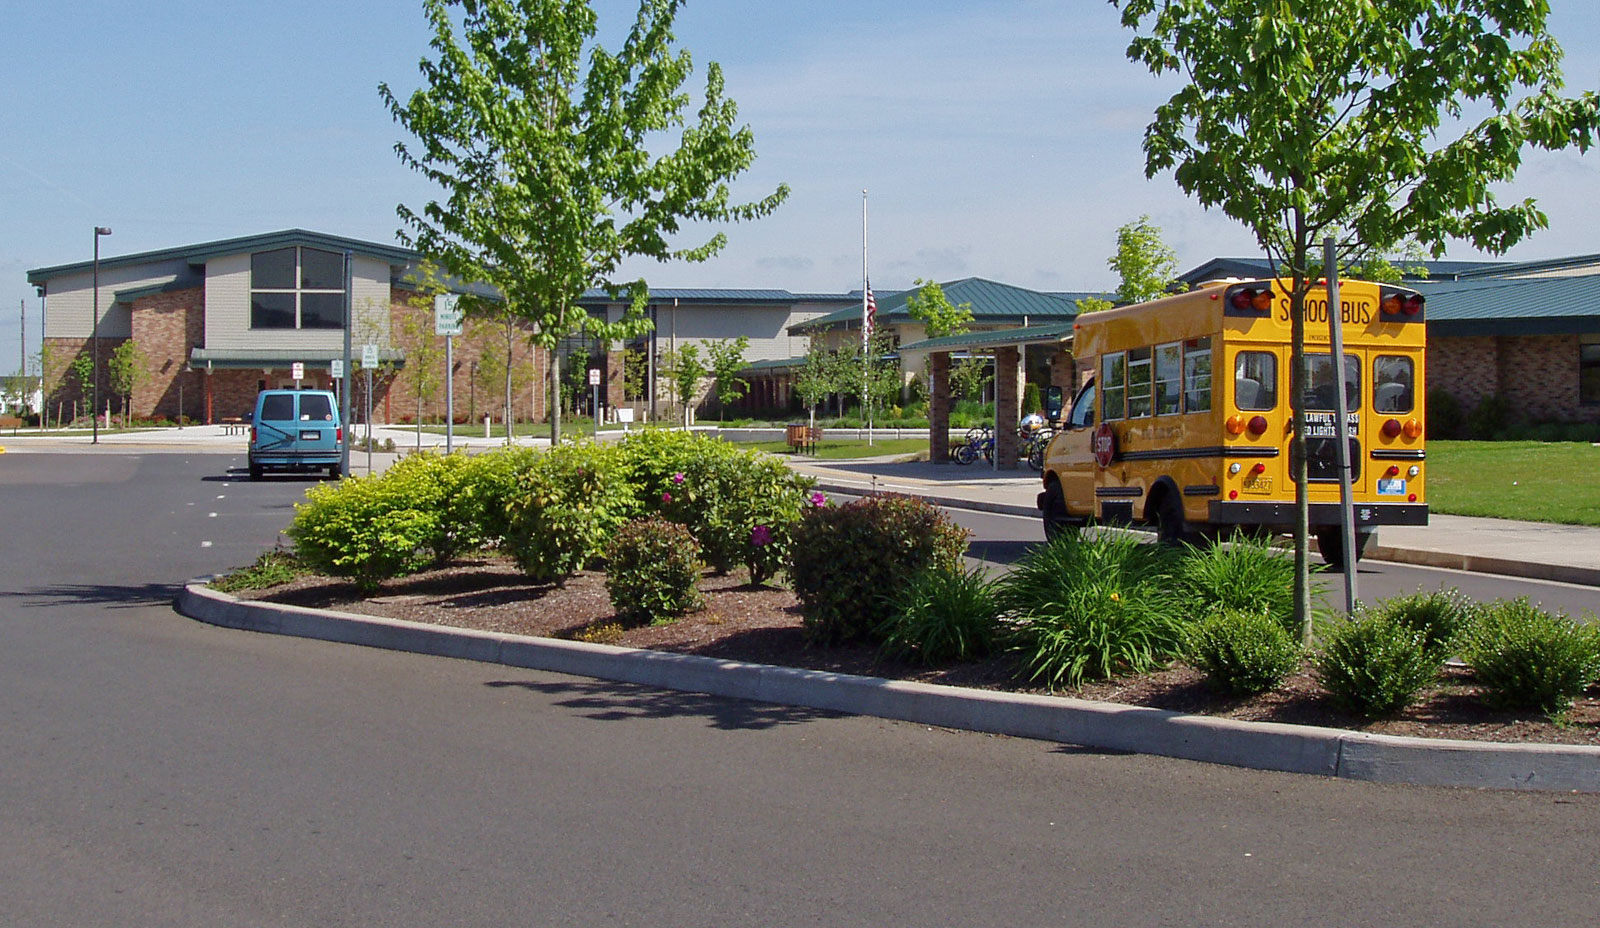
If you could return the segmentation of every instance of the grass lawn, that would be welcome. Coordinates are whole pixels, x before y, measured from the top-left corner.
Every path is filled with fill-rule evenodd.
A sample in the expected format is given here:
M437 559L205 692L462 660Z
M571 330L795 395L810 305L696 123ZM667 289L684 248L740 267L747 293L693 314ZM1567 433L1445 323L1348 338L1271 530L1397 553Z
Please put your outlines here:
M1427 443L1428 497L1429 510L1436 513L1600 526L1600 448L1586 443L1431 441Z

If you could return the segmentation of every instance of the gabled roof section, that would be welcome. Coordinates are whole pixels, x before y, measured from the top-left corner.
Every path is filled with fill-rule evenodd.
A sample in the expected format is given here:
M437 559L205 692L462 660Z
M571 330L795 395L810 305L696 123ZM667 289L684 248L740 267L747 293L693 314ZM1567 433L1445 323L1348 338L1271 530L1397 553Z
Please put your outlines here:
M154 251L100 258L99 265L103 270L184 259L192 265L202 264L210 258L233 254L262 251L298 245L338 252L348 250L358 255L377 258L399 267L407 266L421 259L421 254L410 249L299 229L281 231L196 244ZM31 270L27 273L29 284L40 284L52 278L92 269L93 260Z
M1058 294L1036 291L975 277L940 284L945 296L954 305L970 303L974 323L991 323L1069 319L1078 313L1072 300ZM853 305L789 328L790 335L804 334L842 328L859 328L861 321L860 295L856 294ZM912 322L907 305L910 298L918 289L875 294L876 317L882 324Z
M1497 278L1511 278L1583 270L1600 275L1600 253L1517 263L1493 262L1459 274L1458 279Z
M1417 289L1427 297L1426 322L1430 334L1448 336L1473 335L1526 335L1600 332L1600 274L1572 277L1471 279L1459 281L1416 284Z
M1042 325L937 337L900 346L900 351L946 351L958 349L979 349L1004 345L1057 344L1070 340L1074 330L1074 322L1068 321Z
M1265 278L1273 275L1275 264L1263 257L1220 257L1211 259L1176 278L1192 287L1206 281L1229 278ZM1402 279L1408 282L1420 280L1454 280L1473 274L1494 273L1507 266L1503 262L1488 261L1428 260L1416 261L1398 260L1393 263L1402 270ZM1427 277L1417 277L1404 273L1405 267L1420 266L1428 269Z

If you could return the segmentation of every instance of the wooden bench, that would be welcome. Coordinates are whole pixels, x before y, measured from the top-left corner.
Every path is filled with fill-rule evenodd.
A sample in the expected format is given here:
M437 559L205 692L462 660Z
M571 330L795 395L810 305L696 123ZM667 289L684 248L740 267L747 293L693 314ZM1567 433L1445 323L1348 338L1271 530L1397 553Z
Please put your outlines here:
M786 426L786 441L793 451L815 453L817 444L821 441L823 428L801 424L791 423Z
M13 430L14 432L24 424L20 417L12 416L0 416L0 429L8 428Z
M223 428L223 434L226 436L246 434L248 427L246 423L241 419L236 417L221 418L219 421Z

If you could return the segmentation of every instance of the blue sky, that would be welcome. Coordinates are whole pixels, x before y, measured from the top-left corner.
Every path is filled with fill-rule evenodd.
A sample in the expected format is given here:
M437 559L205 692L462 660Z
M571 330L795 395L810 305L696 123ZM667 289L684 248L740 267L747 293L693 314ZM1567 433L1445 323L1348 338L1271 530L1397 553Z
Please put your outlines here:
M793 189L789 202L761 223L731 226L728 250L706 265L633 265L655 286L776 287L799 291L845 291L860 284L862 189L870 190L870 266L876 290L908 287L914 279L980 276L1033 288L1068 290L1115 287L1107 262L1117 226L1149 213L1186 268L1213 256L1255 254L1254 241L1239 225L1186 199L1167 175L1145 180L1140 139L1152 109L1174 90L1123 58L1128 39L1111 7L1097 0L817 0L687 0L676 34L698 63L716 60L757 139L758 161L737 186L750 199L784 181ZM418 4L407 2L160 2L148 4L24 0L9 5L0 68L0 116L7 128L0 163L0 373L18 365L19 302L25 304L30 354L39 339L39 301L24 276L32 268L90 259L94 225L113 227L101 253L117 255L294 227L392 243L398 202L421 206L430 192L391 152L400 135L375 92L381 80L403 95L414 86L429 35ZM1552 224L1510 253L1515 260L1600 252L1593 217L1600 194L1600 154L1531 155L1508 197L1534 196ZM1600 86L1599 6L1582 0L1553 0L1552 29L1565 48L1569 91ZM636 5L628 0L597 0L603 32L612 39L631 22ZM1476 256L1462 245L1450 257Z

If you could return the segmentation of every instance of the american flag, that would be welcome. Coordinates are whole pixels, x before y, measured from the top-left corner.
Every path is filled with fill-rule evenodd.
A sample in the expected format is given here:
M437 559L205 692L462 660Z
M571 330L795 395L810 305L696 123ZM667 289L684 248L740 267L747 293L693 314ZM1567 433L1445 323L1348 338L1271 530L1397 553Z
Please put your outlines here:
M874 296L868 284L866 291L866 318L865 328L869 335L875 325L876 304Z

